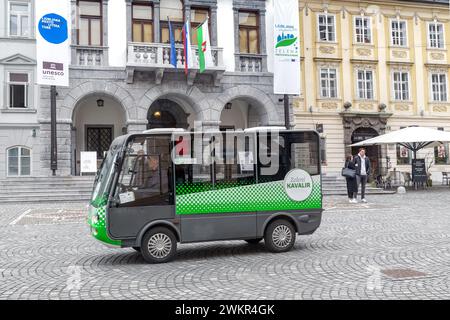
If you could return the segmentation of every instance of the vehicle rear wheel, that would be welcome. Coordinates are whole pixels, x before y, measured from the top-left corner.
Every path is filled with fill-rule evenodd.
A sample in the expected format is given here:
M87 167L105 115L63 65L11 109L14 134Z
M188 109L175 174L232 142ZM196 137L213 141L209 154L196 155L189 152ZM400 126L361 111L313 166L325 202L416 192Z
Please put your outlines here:
M265 232L265 244L269 251L277 253L280 252L286 252L290 250L294 246L296 237L296 233L292 223L284 219L280 219L274 221L270 223Z
M255 239L250 239L244 240L249 244L255 245L259 243L261 243L259 242L263 239L262 238L259 238Z
M149 230L144 236L142 240L141 249L141 253L143 257L147 262L152 263L163 263L168 262L174 258L176 253L177 243L176 237L172 231L167 228L163 227L157 227Z

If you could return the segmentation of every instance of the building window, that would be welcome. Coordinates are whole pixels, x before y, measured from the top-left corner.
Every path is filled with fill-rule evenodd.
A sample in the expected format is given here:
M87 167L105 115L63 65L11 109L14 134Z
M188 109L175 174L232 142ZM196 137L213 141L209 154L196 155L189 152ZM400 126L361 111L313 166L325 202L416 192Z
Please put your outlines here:
M409 100L409 73L407 72L402 72L398 71L393 73L394 95L394 99L397 100Z
M176 43L182 43L182 31L184 19L183 4L181 0L166 0L161 3L160 12L160 19L161 43L170 43L169 20L173 31L174 39Z
M153 8L151 5L138 3L133 3L132 8L132 38L134 42L138 42L153 43Z
M102 46L102 5L100 0L82 1L78 0L77 6L78 14L78 44L88 46Z
M335 33L335 17L332 15L322 14L318 16L319 24L318 23L319 30L319 39L322 41L333 42L336 40Z
M337 98L337 70L333 68L321 68L320 71L320 88L321 98Z
M97 151L97 159L103 159L106 151L108 151L113 139L113 126L88 126L86 129L86 151Z
M373 71L371 70L358 70L357 73L357 81L358 97L359 99L370 100L374 99L373 78Z
M26 2L14 2L10 1L9 4L9 36L16 37L30 37L30 4Z
M8 75L8 81L7 85L8 89L7 100L8 100L7 104L9 108L28 108L28 99L29 77L29 73L9 72Z
M446 74L432 74L431 77L431 82L433 101L440 102L446 102L447 100L447 78Z
M444 38L444 25L441 23L433 22L428 24L428 33L429 47L432 48L436 48L441 49L445 47Z
M8 176L29 176L31 173L31 150L27 148L23 147L14 147L7 150L8 172Z
M259 45L259 32L258 13L254 12L239 11L239 33L240 53L260 54Z
M190 21L191 27L191 45L196 45L198 44L197 37L197 32L196 30L202 23L206 21L207 17L210 16L209 9L205 8L197 8L191 7L191 17ZM208 22L208 29L211 34L211 30L210 20Z
M356 43L363 44L370 44L372 40L371 39L371 22L370 18L366 17L355 17L355 25Z
M392 20L391 23L391 37L392 45L399 46L406 46L407 44L407 26L406 21L400 20Z

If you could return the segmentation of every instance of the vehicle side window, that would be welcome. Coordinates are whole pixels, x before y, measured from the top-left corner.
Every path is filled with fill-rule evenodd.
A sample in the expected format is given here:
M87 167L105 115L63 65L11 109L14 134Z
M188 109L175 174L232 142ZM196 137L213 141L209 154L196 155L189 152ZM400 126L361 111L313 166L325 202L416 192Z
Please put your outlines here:
M290 163L289 154L285 152L286 145L285 144L285 137L277 132L258 132L258 182L262 183L283 180L285 176L290 169Z
M170 136L157 136L145 138L138 137L128 145L127 151L125 155L122 168L117 187L117 196L122 207L126 206L167 205L173 203L172 194L172 174L170 154Z
M243 133L227 133L223 132L220 144L217 144L215 148L214 166L215 180L215 189L219 189L238 186L254 184L256 180L254 167L255 155L254 151L255 147L254 135L246 135Z
M211 160L208 154L209 144L201 139L203 138L196 136L194 140L194 134L182 134L175 138L174 156L175 168L175 182L176 194L180 195L208 191L212 190L213 185L212 180L212 169Z
M302 169L306 171L311 175L316 175L320 173L319 154L319 142L318 138L315 134L308 132L303 133L293 133L286 137L290 150L291 168L298 168Z

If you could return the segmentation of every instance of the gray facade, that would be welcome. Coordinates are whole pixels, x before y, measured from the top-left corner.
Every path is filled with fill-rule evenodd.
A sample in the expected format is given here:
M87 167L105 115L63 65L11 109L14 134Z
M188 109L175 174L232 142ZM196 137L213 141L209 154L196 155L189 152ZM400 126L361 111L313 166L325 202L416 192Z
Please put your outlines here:
M79 174L79 152L87 149L86 128L92 125L112 125L115 137L125 132L140 132L150 127L149 120L155 111L169 113L176 126L192 130L194 121L199 121L203 129L218 129L222 126L238 128L243 128L261 125L284 125L283 106L282 97L273 94L273 75L267 72L265 17L265 9L266 1L233 1L233 11L235 31L236 36L238 24L236 15L239 9L256 10L259 14L261 26L260 31L260 54L251 56L251 59L259 61L261 68L242 68L241 58L249 56L239 54L239 45L235 42L235 61L230 72L222 59L223 48L219 47L218 28L230 27L217 25L217 0L185 1L184 13L188 15L190 6L208 7L210 13L211 41L215 65L201 74L197 69L189 70L187 77L182 66L175 70L166 60L168 45L159 43L159 21L155 18L153 22L155 43L151 44L133 43L130 26L132 22L131 11L132 0L124 0L127 30L126 34L127 48L126 62L123 67L111 67L108 62L108 42L112 42L112 35L104 34L108 28L106 16L112 14L107 1L103 1L103 47L79 47L73 40L72 51L72 65L70 69L70 88L57 88L58 169L57 175L70 175ZM39 155L40 175L51 175L50 164L50 87L40 87L38 122L39 126L39 143L42 147ZM124 116L114 124L104 121L113 111ZM100 110L106 117L98 116L98 107L95 102L98 98L105 102L105 108ZM148 1L152 3L155 16L162 1ZM73 12L77 2L72 0Z

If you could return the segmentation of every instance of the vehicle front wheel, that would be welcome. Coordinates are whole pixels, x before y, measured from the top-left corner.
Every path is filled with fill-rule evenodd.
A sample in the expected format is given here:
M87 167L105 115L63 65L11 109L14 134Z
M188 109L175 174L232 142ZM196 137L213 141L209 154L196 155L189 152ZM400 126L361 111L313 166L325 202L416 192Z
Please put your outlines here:
M143 257L147 262L152 263L163 263L171 261L175 257L176 253L177 245L177 241L175 236L173 232L167 228L163 227L156 227L149 230L144 236L142 240L141 249L141 253Z
M296 237L296 233L292 223L284 219L280 219L274 221L270 223L265 232L265 244L269 251L277 253L282 252L286 252L290 250L294 246Z

